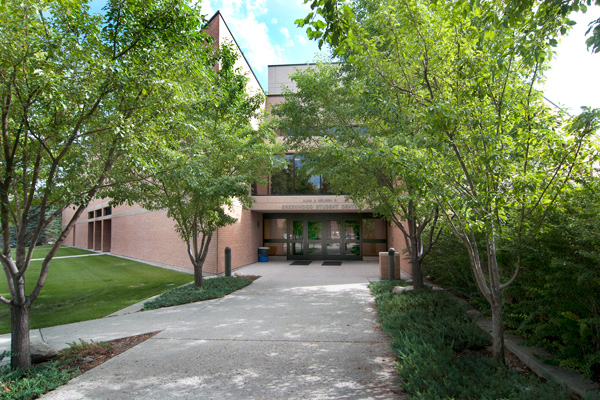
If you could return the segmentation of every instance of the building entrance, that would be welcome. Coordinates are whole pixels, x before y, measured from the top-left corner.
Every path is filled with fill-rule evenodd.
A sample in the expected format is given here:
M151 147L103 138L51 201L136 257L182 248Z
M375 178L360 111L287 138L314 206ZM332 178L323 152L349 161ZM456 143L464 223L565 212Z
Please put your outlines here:
M269 255L284 255L289 259L350 260L361 260L364 255L376 255L380 251L385 251L387 242L386 225L385 221L373 218L372 214L264 214L264 246L270 248Z
M294 218L291 220L292 228L292 238L290 258L311 259L361 259L360 244L360 220L356 219L352 220L348 219L318 219L306 218L302 219Z

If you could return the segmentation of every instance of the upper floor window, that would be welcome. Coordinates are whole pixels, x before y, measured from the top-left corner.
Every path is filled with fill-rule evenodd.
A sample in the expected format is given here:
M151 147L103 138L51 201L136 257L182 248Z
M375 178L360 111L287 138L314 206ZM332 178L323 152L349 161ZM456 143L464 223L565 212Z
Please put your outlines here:
M286 162L283 168L273 173L270 180L270 195L300 194L323 194L327 193L327 185L322 175L313 175L303 164L302 155L288 154L285 157Z

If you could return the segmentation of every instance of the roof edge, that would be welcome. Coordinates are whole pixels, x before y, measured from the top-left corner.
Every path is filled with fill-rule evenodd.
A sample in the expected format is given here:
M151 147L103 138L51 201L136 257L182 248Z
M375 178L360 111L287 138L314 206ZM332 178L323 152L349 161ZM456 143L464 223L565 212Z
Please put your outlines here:
M206 25L210 24L217 16L220 16L228 31L233 39L234 42L241 54L244 60L248 66L251 72L259 86L263 94L263 95L267 95L260 81L255 73L253 68L249 62L240 46L228 25L225 19L220 10L217 10L211 18L207 21Z

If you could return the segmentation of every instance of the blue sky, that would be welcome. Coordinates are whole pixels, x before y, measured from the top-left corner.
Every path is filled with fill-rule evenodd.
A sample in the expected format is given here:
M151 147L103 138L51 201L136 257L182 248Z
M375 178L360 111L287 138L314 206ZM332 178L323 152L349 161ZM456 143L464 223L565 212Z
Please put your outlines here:
M302 0L210 0L201 2L203 10L210 18L216 10L220 10L237 41L264 88L267 89L267 66L273 64L286 64L314 62L319 52L318 47L315 42L307 40L305 30L296 27L294 21L307 15L310 10L309 5L304 5ZM567 37L563 38L557 48L557 54L552 61L552 70L547 73L547 79L543 89L547 97L552 101L569 109L574 113L578 113L582 105L600 109L600 53L593 55L587 52L584 33L589 22L600 17L600 7L590 7L586 14L575 14L571 17L578 22Z
M296 19L305 17L311 8L300 0L202 0L201 5L202 14L206 13L208 19L218 10L220 11L264 89L268 88L267 66L277 64L289 64L313 62L319 54L326 55L320 52L316 43L307 39L304 29L299 28L293 23Z

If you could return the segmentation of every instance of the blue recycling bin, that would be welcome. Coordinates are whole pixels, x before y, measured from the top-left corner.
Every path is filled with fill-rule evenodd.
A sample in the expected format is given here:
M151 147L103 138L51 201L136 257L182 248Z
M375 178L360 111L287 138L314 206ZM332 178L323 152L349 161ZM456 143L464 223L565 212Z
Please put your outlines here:
M269 248L270 247L259 247L258 250L258 261L261 262L268 262Z

